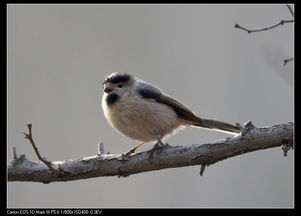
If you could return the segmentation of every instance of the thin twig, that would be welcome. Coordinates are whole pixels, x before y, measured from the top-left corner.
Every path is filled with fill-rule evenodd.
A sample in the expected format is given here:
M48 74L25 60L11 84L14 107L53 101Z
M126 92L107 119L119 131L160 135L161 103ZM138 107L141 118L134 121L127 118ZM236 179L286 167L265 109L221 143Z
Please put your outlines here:
M293 20L281 20L280 22L276 24L271 26L258 29L252 29L254 30L248 29L246 28L239 25L240 24L235 24L234 27L245 31L248 33L252 33L256 32L265 31L275 28L281 25L284 25L286 23L291 23L295 21Z
M99 144L98 142L98 155L100 155L104 154L104 145L101 141Z
M12 147L12 152L13 154L12 155L13 159L17 159L18 157L17 156L16 147Z
M287 152L292 148L293 150L293 142L289 143L285 138L283 141L282 149L285 157L286 155L287 157Z
M242 30L245 31L250 34L251 33L263 31L266 31L277 27L281 25L283 25L287 23L293 23L294 21L294 19L289 19L291 20L282 20L278 23L270 26L258 29L248 29L239 25L240 24L235 24L234 27ZM286 4L286 6L290 12L293 18L294 18L294 13L292 7L290 5ZM284 59L283 62L284 66L289 62L295 59L293 58L287 58L289 59Z
M46 158L41 156L38 150L38 149L35 144L32 136L32 124L27 124L28 130L29 130L29 134L28 134L24 132L25 136L25 138L29 140L32 145L33 148L36 154L39 159L40 160L48 167L51 172L52 170L52 172L57 174L61 172L59 170L52 167L51 162L46 159Z
M292 7L290 5L286 4L286 6L289 10L292 16L293 17L294 17L294 13Z
M293 56L292 58L286 59L283 60L284 66L289 62L294 60Z
M200 170L200 176L203 176L203 172L204 174L206 164L202 164Z

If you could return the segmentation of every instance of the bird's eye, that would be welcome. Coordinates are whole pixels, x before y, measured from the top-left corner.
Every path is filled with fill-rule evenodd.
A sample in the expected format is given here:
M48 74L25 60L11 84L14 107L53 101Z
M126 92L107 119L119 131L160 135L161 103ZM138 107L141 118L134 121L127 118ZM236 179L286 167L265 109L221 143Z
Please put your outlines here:
M121 88L124 86L122 84L118 84L118 87Z

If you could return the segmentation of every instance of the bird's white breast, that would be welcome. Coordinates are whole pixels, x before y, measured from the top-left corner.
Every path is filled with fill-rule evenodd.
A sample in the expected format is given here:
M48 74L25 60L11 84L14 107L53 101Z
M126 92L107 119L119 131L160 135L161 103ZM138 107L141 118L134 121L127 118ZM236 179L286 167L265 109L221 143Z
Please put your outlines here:
M161 138L166 135L172 133L176 129L181 126L181 120L179 120L174 110L170 107L166 105L153 100L143 98L139 95L135 94L130 94L124 97L120 97L118 101L114 104L110 105L107 104L105 99L107 94L104 94L102 101L102 106L104 111L104 115L112 127L116 129L123 134L133 139L141 141L146 142L157 140L158 137Z

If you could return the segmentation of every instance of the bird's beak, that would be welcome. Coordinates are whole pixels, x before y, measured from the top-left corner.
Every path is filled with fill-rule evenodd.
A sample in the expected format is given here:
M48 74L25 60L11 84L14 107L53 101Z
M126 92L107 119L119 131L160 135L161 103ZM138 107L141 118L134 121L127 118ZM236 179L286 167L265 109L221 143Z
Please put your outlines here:
M104 92L109 93L113 90L112 89L105 87L104 90Z

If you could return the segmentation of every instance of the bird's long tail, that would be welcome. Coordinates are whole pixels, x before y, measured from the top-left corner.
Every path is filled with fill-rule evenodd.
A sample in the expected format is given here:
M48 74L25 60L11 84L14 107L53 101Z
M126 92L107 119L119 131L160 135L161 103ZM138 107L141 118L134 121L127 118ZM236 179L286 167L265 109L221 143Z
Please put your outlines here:
M234 134L239 133L241 132L240 128L234 125L228 123L215 120L200 118L201 117L197 117L193 122L192 124L193 126L205 128L220 131L222 132Z

